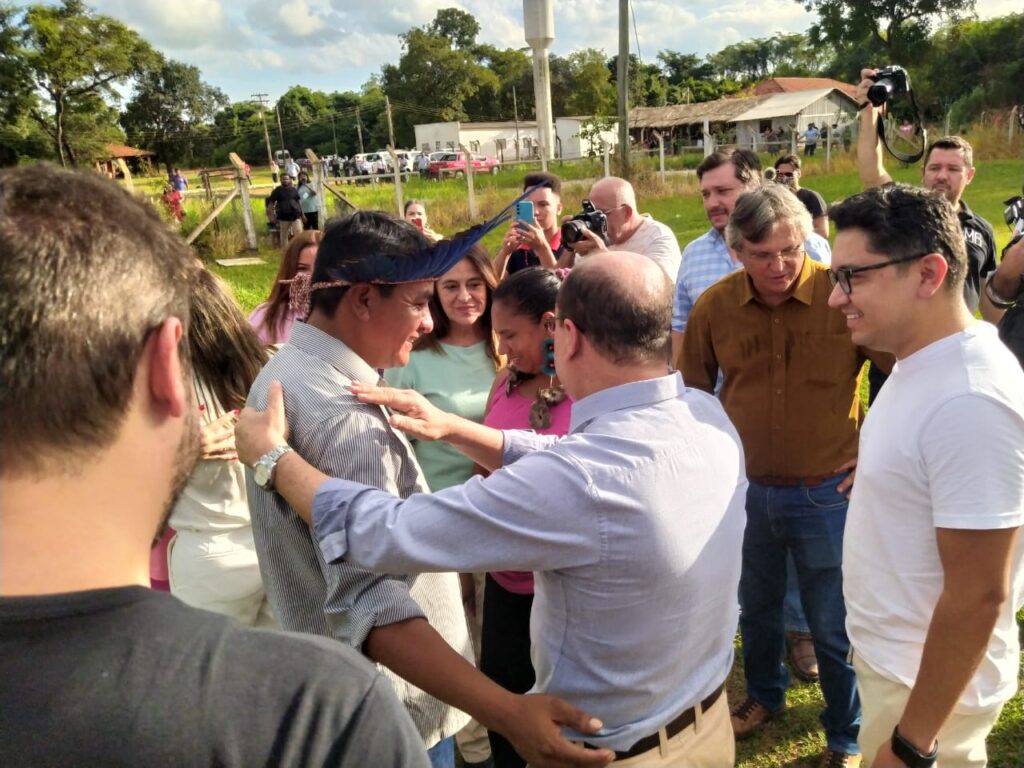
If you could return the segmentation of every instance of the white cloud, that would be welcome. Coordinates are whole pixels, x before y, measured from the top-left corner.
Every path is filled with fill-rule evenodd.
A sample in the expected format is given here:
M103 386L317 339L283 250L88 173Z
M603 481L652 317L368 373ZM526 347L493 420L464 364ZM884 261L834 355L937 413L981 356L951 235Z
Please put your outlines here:
M220 0L125 0L98 0L93 3L97 11L115 17L139 32L145 39L158 48L181 49L189 50L204 47L213 38L218 38L225 30L225 11Z
M323 17L311 10L306 0L291 0L278 8L277 16L285 30L295 37L307 37L321 30L326 26Z

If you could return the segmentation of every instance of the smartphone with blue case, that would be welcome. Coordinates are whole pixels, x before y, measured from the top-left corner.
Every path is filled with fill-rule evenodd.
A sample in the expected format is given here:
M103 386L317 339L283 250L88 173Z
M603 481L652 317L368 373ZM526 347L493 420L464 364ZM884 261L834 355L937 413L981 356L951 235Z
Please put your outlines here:
M531 225L534 225L534 205L532 201L520 201L516 203L515 214L515 219L517 223L524 222ZM526 227L519 226L520 230Z

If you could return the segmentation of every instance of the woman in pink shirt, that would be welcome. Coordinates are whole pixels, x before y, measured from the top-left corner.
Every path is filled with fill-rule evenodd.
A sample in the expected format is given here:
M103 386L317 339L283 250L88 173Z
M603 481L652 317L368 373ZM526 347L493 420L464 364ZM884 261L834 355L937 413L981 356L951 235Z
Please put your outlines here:
M535 429L538 433L564 435L569 430L571 403L556 377L545 374L546 360L545 342L551 342L544 321L554 317L555 300L561 281L551 270L535 267L516 272L499 284L494 293L491 316L493 329L498 339L498 353L507 356L508 366L498 372L489 397L484 424L499 429ZM515 693L525 693L534 685L535 676L530 657L529 622L533 599L533 573L525 570L487 573L484 596L480 670L503 687ZM522 768L526 763L500 734L489 732L495 768Z
M304 320L289 305L291 282L299 272L312 272L321 235L319 230L305 230L292 238L282 257L279 269L268 300L255 308L249 316L249 322L256 331L259 338L264 344L273 345L286 343L289 339L292 326L296 319Z

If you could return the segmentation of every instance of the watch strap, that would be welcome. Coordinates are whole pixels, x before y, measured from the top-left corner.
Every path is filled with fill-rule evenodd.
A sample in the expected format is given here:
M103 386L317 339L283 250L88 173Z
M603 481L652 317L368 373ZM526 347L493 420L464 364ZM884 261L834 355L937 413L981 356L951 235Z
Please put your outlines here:
M938 742L930 753L922 753L899 733L897 724L893 731L891 741L891 747L894 755L910 768L931 768L936 762L938 754Z

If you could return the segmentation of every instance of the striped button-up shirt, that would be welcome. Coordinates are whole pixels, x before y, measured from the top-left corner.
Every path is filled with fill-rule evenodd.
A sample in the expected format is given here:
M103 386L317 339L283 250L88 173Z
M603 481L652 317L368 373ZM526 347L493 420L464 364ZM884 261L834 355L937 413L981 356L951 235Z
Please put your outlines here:
M467 659L472 659L467 626L455 573L392 576L373 574L347 564L326 564L314 542L310 530L280 495L256 487L251 471L247 471L247 489L261 574L275 615L283 629L332 637L358 649L373 628L425 616L437 632ZM356 480L402 497L428 490L408 440L390 427L384 408L360 404L348 390L352 380L376 384L380 376L342 342L305 323L295 323L289 342L265 366L251 388L247 405L265 408L268 385L275 380L282 382L285 392L290 444L308 462L328 475ZM385 670L400 700L405 704L427 747L456 732L468 721L468 717Z
M682 260L677 279L672 324L672 331L684 333L690 313L696 301L704 291L719 280L743 266L740 262L733 259L722 232L713 228L688 244L682 254ZM804 243L804 247L811 259L829 265L831 260L831 252L828 240L812 232Z

